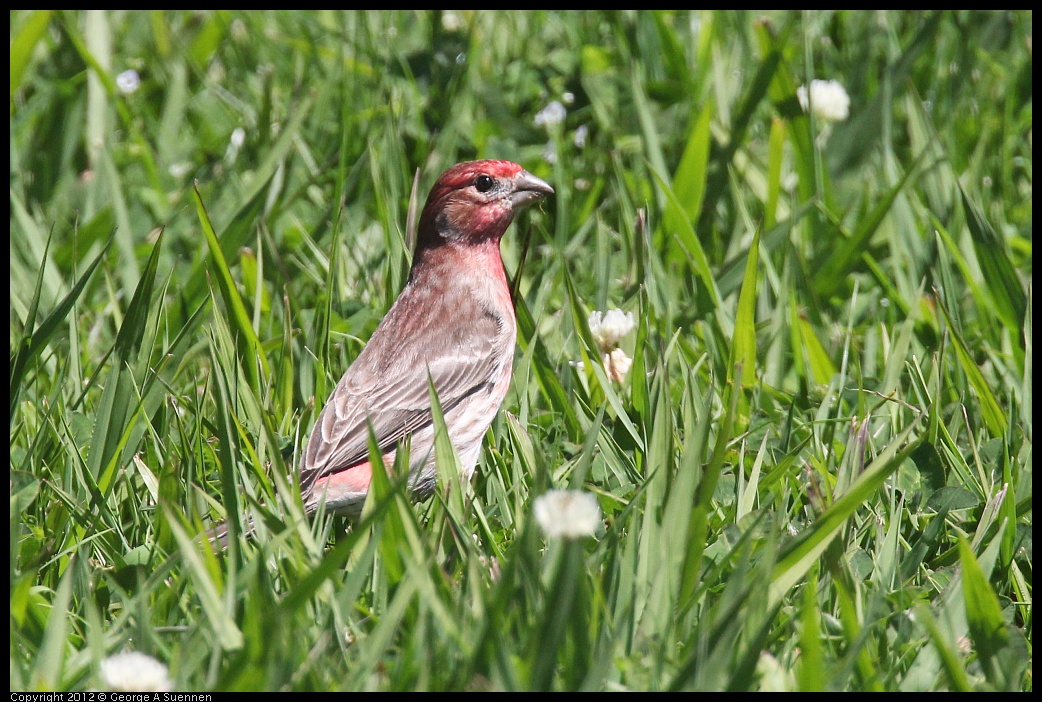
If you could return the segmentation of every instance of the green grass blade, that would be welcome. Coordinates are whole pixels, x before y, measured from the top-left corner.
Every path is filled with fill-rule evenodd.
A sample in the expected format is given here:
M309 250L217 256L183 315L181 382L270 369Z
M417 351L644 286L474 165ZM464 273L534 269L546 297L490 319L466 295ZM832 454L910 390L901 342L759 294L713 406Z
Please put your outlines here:
M87 459L87 465L92 475L100 480L102 468L110 464L115 455L125 429L128 409L137 405L137 393L132 368L137 366L137 358L147 325L147 320L152 308L152 299L162 242L162 235L155 243L147 264L140 277L132 298L128 305L115 341L112 368L103 393Z
M10 380L10 399L12 420L26 369L31 360L39 355L47 345L82 294L84 289L107 251L107 244L80 276L69 292L33 331L43 282L43 273L46 266L41 267L28 317L25 321L25 332L11 361ZM44 258L46 262L46 248Z
M853 232L837 245L831 246L823 254L819 263L815 268L814 282L819 295L827 297L835 293L841 286L845 286L853 273L856 263L861 260L872 237L892 208L898 195L903 192L913 176L918 174L918 167L924 156L926 152L922 152L895 185L890 188L867 215L860 218Z
M883 483L914 451L923 438L916 433L919 423L918 417L897 436L887 446L866 468L849 489L808 528L784 549L771 577L770 601L775 602L805 575L859 507L871 498Z
M700 215L705 190L711 142L710 127L712 112L712 104L708 103L700 112L692 127L687 143L682 154L673 179L673 191L689 221L697 221ZM667 226L670 231L679 231L682 225L669 219L671 213L676 213L676 209L669 209L665 214Z
M200 546L198 542L190 537L181 525L176 515L168 509L166 515L169 527L174 535L183 562L186 568L187 574L193 583L208 626L213 632L221 647L227 650L234 650L243 646L243 636L228 610L222 602L217 583L204 562L199 550Z
M737 383L740 375L742 385L747 388L755 386L757 382L757 356L755 306L758 296L757 273L759 258L759 249L760 235L757 229L750 245L742 287L739 295L729 361L727 380L729 384Z
M22 78L32 58L33 51L39 41L44 35L49 25L53 10L36 10L31 12L29 16L14 34L10 44L10 88L11 110L14 111L14 97L22 82Z
M69 610L72 599L72 589L74 576L76 569L69 563L51 600L45 628L40 647L36 654L35 663L32 675L33 688L39 690L56 691L60 689L62 673L66 656L67 632L70 617Z
M959 189L971 236L985 285L991 296L997 315L1004 325L1011 330L1015 339L1020 342L1021 327L1027 306L1026 297L1023 286L1010 259L1005 241L999 238L990 224L977 206L967 195L960 183Z
M579 441L583 433L575 410L557 375L546 351L536 335L534 322L526 304L522 298L517 298L515 302L520 344L524 353L531 344L535 346L533 364L539 384L545 394L552 409L561 415L571 440Z
M1007 432L1007 420L1000 408L995 394L971 354L959 331L954 324L944 304L940 302L939 306L951 333L951 339L961 368L966 375L980 402L982 415L989 430L994 437L1001 437Z
M962 569L962 584L969 635L989 683L999 690L1009 690L1014 681L1008 677L1009 671L1002 663L1003 652L1010 645L1000 603L966 540L960 538L958 544L960 562Z
M955 647L948 641L929 608L924 606L916 609L916 618L927 630L931 643L939 654L943 668L949 684L954 691L963 692L970 692L974 691L967 671Z
M247 379L257 396L262 396L264 380L270 377L270 366L229 268L197 187L193 186L194 200L198 217L204 233L212 261L215 275L222 298L230 313L230 323L236 339L240 362Z
M653 168L652 173L666 204L663 222L664 226L674 226L678 228L672 232L690 260L695 275L702 280L714 308L719 306L720 296L707 256L697 236L690 220L686 216L684 206L662 175Z

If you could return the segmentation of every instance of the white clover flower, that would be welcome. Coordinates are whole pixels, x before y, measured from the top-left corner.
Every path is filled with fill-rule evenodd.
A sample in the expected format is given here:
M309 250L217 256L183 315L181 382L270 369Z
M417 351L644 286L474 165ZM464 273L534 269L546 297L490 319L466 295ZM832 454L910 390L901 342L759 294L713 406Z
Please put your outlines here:
M541 529L548 538L576 539L595 535L601 520L600 508L595 496L591 493L579 490L551 490L536 498L534 505L535 517Z
M620 338L624 337L634 329L636 324L633 312L624 312L619 309L613 309L606 312L594 311L589 314L588 323L591 333L603 352L608 353L616 347Z
M178 180L184 177L192 170L192 164L189 162L178 162L170 165L167 172L173 177Z
M586 125L580 125L575 131L573 135L573 142L577 148L582 149L585 145L590 131Z
M614 382L621 384L632 366L632 359L620 348L616 348L609 353L605 353L602 360L608 378Z
M234 163L242 146L245 142L246 135L245 131L242 127L236 127L233 131L230 136L228 145L225 156L226 160L230 163Z
M536 126L543 126L550 127L562 123L566 116L566 110L562 103L555 100L550 103L535 115L534 122Z
M173 682L169 677L167 667L156 659L138 652L128 651L113 655L101 662L101 683L106 690L114 692L170 692L173 688Z
M815 117L826 122L834 122L846 120L849 115L850 98L843 86L836 80L820 80L816 79L811 81L809 88L805 84L797 89L797 96L804 113L813 110Z
M795 676L790 668L781 664L775 657L768 653L762 652L755 668L756 675L759 679L759 686L758 691L765 692L790 692L796 690Z
M241 19L235 19L230 26L230 33L233 39L237 41L243 41L249 37L249 31L245 24Z
M555 164L557 160L557 151L556 144L551 140L545 145L543 153L543 157L546 162L550 164Z
M123 94L128 95L137 91L140 86L140 78L138 73L134 69L129 69L119 74L116 78L116 85Z
M465 20L461 15L453 11L444 11L441 16L441 20L442 28L449 32L455 32L464 29L465 25Z

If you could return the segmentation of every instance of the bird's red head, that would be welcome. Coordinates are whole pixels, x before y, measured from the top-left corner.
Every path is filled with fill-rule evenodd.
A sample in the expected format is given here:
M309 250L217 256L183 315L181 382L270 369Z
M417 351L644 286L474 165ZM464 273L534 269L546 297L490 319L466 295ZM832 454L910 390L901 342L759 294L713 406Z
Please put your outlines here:
M549 185L526 171L516 163L500 160L483 160L458 163L442 173L432 188L420 218L417 244L418 248L435 246L448 241L465 244L490 241L498 242L513 219L517 211L553 192Z

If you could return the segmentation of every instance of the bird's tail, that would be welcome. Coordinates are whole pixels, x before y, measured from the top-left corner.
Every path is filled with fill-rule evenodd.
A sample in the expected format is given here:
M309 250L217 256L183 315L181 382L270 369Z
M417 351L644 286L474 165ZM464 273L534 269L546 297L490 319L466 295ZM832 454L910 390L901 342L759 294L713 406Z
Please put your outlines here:
M224 522L212 528L206 535L210 543L210 547L214 552L227 550L230 536L230 531L228 522ZM240 529L241 533L248 538L252 536L255 530L253 516L247 514L245 526Z

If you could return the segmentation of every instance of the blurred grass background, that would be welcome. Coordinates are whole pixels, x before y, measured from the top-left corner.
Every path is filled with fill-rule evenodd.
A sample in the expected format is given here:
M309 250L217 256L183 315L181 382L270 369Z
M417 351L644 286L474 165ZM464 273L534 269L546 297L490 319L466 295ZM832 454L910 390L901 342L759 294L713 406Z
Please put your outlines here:
M1032 22L1031 12L227 12L11 11L11 421L11 690L82 690L98 686L99 661L119 650L142 650L169 665L177 690L1031 690ZM520 219L502 243L507 270L518 278L519 345L512 390L489 435L474 481L412 506L391 483L378 485L370 516L360 527L303 518L292 471L319 408L401 288L409 265L407 213L445 167L468 158L511 158L556 187L556 196ZM532 519L532 500L553 486L595 492L605 519L596 539L547 543ZM621 385L603 373L585 321L591 310L631 310L639 326L622 344L635 363ZM832 124L802 112L796 89L816 78L838 80L850 95L850 118ZM216 558L193 539L214 521L257 514L260 533Z

